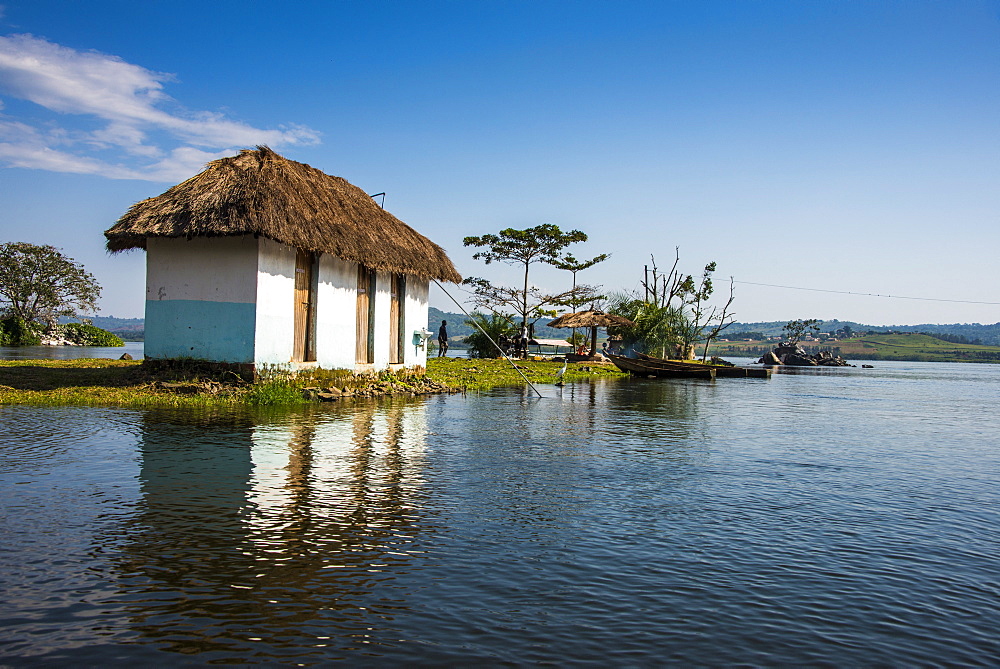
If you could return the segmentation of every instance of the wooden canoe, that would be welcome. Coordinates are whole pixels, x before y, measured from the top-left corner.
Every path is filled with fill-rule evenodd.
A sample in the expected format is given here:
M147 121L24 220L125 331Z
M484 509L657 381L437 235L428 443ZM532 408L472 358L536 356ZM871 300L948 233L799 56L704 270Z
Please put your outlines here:
M678 367L661 365L634 358L630 358L614 355L608 355L612 362L622 371L638 376L652 376L660 378L687 378L714 379L716 375L716 368L699 365L700 369L692 369L688 367Z
M638 358L643 362L672 369L690 369L709 368L715 370L717 378L770 378L773 370L765 368L751 368L735 366L710 365L658 358L644 354L638 353Z

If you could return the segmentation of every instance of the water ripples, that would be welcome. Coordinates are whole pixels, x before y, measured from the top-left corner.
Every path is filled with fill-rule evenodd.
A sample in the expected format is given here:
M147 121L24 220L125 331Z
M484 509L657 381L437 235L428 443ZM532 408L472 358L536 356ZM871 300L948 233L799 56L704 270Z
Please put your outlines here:
M7 606L0 618L0 658L20 664L238 663L323 664L340 659L369 664L665 664L862 665L994 664L1000 660L1000 557L1000 455L985 437L1000 428L993 410L1000 372L960 366L965 384L948 381L955 366L880 365L883 369L750 380L598 383L569 386L539 401L519 391L257 414L158 413L92 409L0 408L0 500L3 504L0 580ZM960 405L977 413L973 421L956 415Z

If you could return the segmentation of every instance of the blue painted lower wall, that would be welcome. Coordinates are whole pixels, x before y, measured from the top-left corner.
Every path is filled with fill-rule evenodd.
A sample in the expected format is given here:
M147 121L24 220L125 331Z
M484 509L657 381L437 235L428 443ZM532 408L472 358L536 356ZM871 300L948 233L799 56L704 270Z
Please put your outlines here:
M145 335L144 356L151 358L191 358L221 362L250 363L254 361L255 305L251 303L218 302L191 300L147 300L145 310Z

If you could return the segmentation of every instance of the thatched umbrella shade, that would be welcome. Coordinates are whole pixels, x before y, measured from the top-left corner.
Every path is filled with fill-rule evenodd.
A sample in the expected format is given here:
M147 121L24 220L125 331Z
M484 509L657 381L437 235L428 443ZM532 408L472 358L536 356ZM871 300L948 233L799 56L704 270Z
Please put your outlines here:
M462 279L443 249L376 204L365 191L339 177L331 176L311 166L284 158L264 145L254 150L242 150L239 155L212 161L204 171L155 197L137 203L106 233L108 250L113 253L146 246L148 237L178 238L259 235L287 245L328 254L378 270L458 283Z
M564 328L580 328L587 327L591 328L591 354L596 353L597 328L612 326L634 326L634 322L629 319L600 311L582 311L563 315L548 323L549 327Z

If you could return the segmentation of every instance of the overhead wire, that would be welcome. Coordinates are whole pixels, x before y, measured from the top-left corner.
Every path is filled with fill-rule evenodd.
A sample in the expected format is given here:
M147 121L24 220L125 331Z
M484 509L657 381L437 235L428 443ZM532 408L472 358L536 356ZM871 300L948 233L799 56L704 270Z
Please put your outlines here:
M734 279L734 283L739 284L815 292L894 299L900 299L922 301L929 301L949 303L1000 306L1000 302L923 297L849 291L795 286L738 280ZM473 291L458 286L459 290L471 296L474 295ZM642 283L637 281L632 291L636 291L641 287Z
M867 296L884 298L913 300L942 302L966 304L1000 305L1000 302L977 301L940 298L919 297L895 295L857 292L827 289L811 288L754 282L737 280L733 283L787 289L861 296Z

